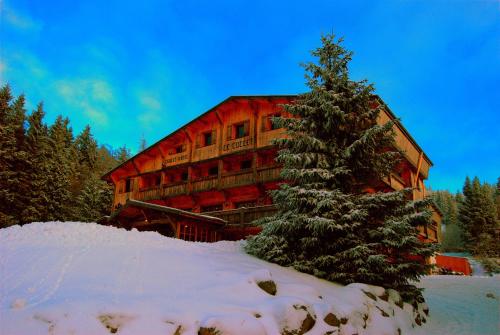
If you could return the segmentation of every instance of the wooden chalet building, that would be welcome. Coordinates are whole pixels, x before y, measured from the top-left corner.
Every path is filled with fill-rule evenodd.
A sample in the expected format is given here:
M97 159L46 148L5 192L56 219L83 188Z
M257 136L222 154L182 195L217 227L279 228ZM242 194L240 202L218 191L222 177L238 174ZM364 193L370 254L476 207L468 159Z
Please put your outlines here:
M107 219L108 223L122 227L157 231L165 235L193 241L214 241L222 239L238 239L258 232L259 228L250 224L254 219L274 213L275 209L268 191L278 188L281 182L280 173L281 168L275 161L277 149L272 143L273 139L284 135L284 129L276 128L271 121L272 116L286 115L280 104L292 103L296 96L232 96L138 154L106 174L103 179L114 185L114 198L111 216ZM432 162L399 122L395 126L397 146L405 151L405 158L397 170L387 178L372 186L374 190L386 190L413 187L413 199L423 198L426 192L423 180L427 179ZM435 211L432 226L421 228L422 238L431 241L440 241L440 215ZM395 118L391 111L385 106L379 122L383 123ZM384 104L377 96L378 103Z

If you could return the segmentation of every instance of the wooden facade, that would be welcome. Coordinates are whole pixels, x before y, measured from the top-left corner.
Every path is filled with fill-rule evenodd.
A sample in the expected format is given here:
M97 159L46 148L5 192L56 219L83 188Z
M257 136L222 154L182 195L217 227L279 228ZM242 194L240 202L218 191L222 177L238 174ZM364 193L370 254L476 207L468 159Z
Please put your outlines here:
M224 219L227 224L210 228L218 232L218 238L235 239L258 232L257 228L249 225L254 219L271 214L276 210L267 191L277 188L282 181L280 174L281 168L275 161L277 150L271 140L285 135L284 129L276 128L271 120L274 116L287 116L280 105L293 102L295 96L237 96L229 98L192 121L133 157L105 175L103 179L114 185L113 213L126 205L128 200L135 200L194 213L201 213ZM404 151L405 159L390 176L374 186L374 190L413 188L413 199L423 198L426 193L423 181L427 178L432 162L398 121L394 127L397 146ZM438 241L440 237L440 216L436 213L432 227L421 227L422 237L430 241ZM391 111L384 105L384 110L378 121L382 123L395 118ZM384 104L376 96L377 103Z

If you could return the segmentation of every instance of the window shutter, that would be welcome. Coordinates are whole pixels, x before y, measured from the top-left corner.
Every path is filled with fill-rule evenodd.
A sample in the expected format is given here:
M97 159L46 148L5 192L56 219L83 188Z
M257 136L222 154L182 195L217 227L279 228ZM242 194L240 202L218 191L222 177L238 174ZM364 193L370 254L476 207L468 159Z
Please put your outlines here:
M244 136L248 136L249 134L249 129L250 121L248 120L244 122L243 126L244 132Z
M217 139L216 134L217 136L217 132L216 130L212 130L212 143L210 144L215 144L217 143Z
M182 152L185 152L187 148L185 143L184 145L183 143L182 148Z
M196 148L200 148L201 144L200 141L201 143L201 138L202 134L200 133L198 134L197 134L196 138L196 142L195 146Z
M227 126L227 132L226 137L227 135L226 140L228 141L232 139L232 126L231 124Z

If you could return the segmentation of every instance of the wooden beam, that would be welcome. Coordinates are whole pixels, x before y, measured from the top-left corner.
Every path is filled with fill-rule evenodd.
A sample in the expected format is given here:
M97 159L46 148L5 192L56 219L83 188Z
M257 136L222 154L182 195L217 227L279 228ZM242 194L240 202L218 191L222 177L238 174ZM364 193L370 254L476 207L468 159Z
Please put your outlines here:
M216 116L220 125L223 125L223 121L218 111L216 109L215 114Z
M140 174L140 171L137 165L136 164L135 160L133 158L131 161L135 170L137 173L138 174Z
M218 133L218 154L219 156L222 154L223 140L223 136L224 124L222 118L217 110L216 112L215 110L215 114L220 125Z
M423 151L421 151L419 155L418 163L417 167L417 171L415 177L414 185L417 187L418 187L418 181L420 173L420 171L423 159Z

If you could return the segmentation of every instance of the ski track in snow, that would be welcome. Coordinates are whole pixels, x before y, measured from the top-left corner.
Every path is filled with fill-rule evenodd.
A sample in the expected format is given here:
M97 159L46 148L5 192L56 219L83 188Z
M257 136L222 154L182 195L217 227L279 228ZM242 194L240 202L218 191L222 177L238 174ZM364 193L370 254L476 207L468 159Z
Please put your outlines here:
M401 327L404 334L449 335L500 334L499 325L500 277L428 276L420 284L427 289L424 294L430 309L430 317L424 327L411 328L411 319L399 308L379 300L377 305L356 288L342 287L246 255L241 249L241 242L195 243L166 238L154 233L142 233L83 223L37 223L29 225L0 230L0 335L43 334L110 334L101 319L117 327L119 335L142 334L174 334L178 326L182 324L182 335L197 335L200 325L210 324L235 330L229 334L262 334L263 325L269 335L276 335L283 322L297 322L288 308L298 302L308 305L318 316L317 324L307 335L322 335L330 329L321 319L332 307L349 316L354 328L349 332L347 327L339 334L397 334L396 328ZM277 283L278 293L274 298L256 287L256 281L270 279ZM365 331L361 327L363 308L369 311L368 321L376 325ZM379 308L396 309L396 316L385 318L380 315ZM255 319L254 314L260 314L263 318ZM485 297L491 292L495 298Z

